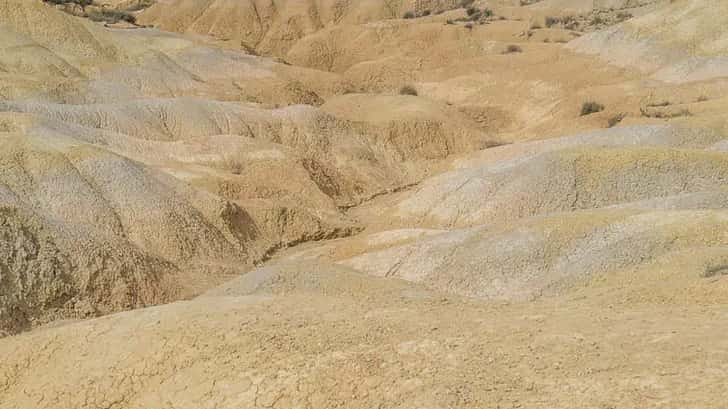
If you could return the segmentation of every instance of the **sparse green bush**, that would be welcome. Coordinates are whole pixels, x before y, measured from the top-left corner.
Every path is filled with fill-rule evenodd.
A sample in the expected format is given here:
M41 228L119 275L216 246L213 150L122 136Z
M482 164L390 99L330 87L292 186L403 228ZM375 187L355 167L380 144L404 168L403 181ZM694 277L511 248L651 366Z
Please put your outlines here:
M584 116L600 112L604 110L604 106L603 105L593 101L586 101L588 102L584 102L581 109L580 116Z
M418 93L416 89L411 85L406 85L402 87L401 87L398 94L403 95L418 96Z
M414 12L410 11L407 11L403 16L404 19L412 19L416 17Z

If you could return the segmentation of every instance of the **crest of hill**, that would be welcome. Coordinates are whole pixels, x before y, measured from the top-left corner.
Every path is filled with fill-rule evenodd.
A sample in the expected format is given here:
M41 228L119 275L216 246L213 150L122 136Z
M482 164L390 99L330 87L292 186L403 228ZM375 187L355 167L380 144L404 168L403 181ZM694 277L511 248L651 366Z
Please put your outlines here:
M0 48L4 48L22 44L40 46L49 50L65 61L77 67L92 63L97 64L101 61L115 61L121 58L122 53L115 45L111 35L100 27L86 20L72 17L45 5L39 0L1 0L0 5Z
M264 54L282 55L298 40L327 26L338 24L358 24L385 19L400 18L408 11L443 10L455 8L460 1L454 0L429 0L425 1L405 0L342 1L338 0L276 0L272 1L252 0L208 0L204 1L190 0L167 0L158 2L140 15L140 23L152 24L164 30L209 35L216 38L230 41L233 46L246 48Z

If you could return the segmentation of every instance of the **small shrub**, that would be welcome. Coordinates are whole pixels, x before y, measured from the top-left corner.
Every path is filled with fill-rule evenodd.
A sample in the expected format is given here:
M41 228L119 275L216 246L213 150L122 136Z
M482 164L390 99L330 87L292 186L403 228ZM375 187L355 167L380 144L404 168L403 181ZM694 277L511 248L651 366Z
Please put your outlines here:
M418 96L418 93L416 89L411 85L406 85L402 87L401 87L399 91L400 96L401 95Z
M472 16L477 13L479 13L479 9L478 9L474 7L470 7L466 9L466 13L468 16Z
M123 21L132 24L136 24L136 18L134 15L124 11L113 9L104 8L102 9L94 10L88 13L87 12L87 17L93 21L100 22L105 22L110 24L114 24Z
M619 12L620 13L617 13L616 17L619 21L623 21L632 18L633 16L631 13L627 12Z
M604 110L604 106L596 102L592 101L588 101L584 103L583 103L580 114L580 116L584 116L600 112Z
M82 9L93 4L93 0L43 0L44 2L57 5L61 5L74 4L80 6Z
M136 18L134 15L124 11L114 9L102 8L103 9L94 10L88 13L87 12L87 17L93 21L100 22L105 22L110 24L114 24L123 21L132 24L136 24Z
M234 163L230 165L230 172L235 175L240 175L243 173L244 165L241 163Z
M472 23L467 23L463 26L467 29L470 30L472 30L474 26L473 25Z
M228 171L234 175L242 175L245 169L245 166L239 155L225 155L222 159L222 168Z
M610 128L615 126L620 123L626 117L626 113L619 113L609 118L608 123L608 127Z
M708 96L702 95L697 99L697 102L704 102L709 100Z
M522 48L521 47L517 45L511 44L506 49L505 53L518 53L522 52Z
M556 16L547 16L545 19L545 26L548 28L558 25L562 25L565 29L574 29L578 24L576 17L570 15L567 16L560 17Z
M403 16L404 19L411 19L415 18L415 13L411 11L407 11Z
M426 10L422 11L421 15L422 17L429 16L431 15L431 11L429 10Z
M560 23L561 21L562 20L558 17L548 16L545 19L545 26L549 28Z
M577 21L576 17L569 15L570 16L565 16L561 18L561 23L563 24L564 28L572 30L577 28L579 26L579 22Z

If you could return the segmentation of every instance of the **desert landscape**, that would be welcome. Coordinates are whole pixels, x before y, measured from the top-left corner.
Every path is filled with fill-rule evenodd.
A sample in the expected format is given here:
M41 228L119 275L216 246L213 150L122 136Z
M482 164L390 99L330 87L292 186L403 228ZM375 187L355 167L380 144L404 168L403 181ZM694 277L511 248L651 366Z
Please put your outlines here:
M728 403L728 82L728 1L693 0L0 0L0 409L497 408L725 408Z

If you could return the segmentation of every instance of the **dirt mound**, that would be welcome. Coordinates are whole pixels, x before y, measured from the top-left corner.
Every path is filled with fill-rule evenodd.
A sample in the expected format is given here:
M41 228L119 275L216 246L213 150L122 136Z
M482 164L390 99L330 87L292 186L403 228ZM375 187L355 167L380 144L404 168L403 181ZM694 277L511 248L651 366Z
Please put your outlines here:
M241 104L194 99L178 99L169 100L146 100L113 104L75 105L39 103L4 103L3 110L38 114L57 121L63 121L89 128L103 129L145 140L174 142L183 139L185 144L192 144L191 140L219 135L238 135L243 138L265 141L286 146L296 152L315 183L341 206L350 206L379 193L417 180L427 168L417 164L433 158L441 158L450 154L478 149L488 145L487 137L475 130L464 128L456 133L434 120L415 123L411 127L401 126L390 130L387 135L380 135L381 127L364 123L356 123L333 116L310 106L292 106L275 110L268 110ZM439 136L439 140L427 141L429 135ZM432 131L424 135L418 133L429 127ZM330 161L340 157L342 161Z
M425 226L438 228L470 226L487 223L504 223L534 215L601 207L626 202L720 188L724 172L723 155L705 150L675 149L671 147L692 148L709 148L720 136L707 130L662 126L637 126L618 128L551 140L509 145L486 150L454 162L455 169L428 179L416 187L400 194L358 209L355 214L374 225Z
M401 231L380 232L374 237L343 239L326 246L293 252L284 258L287 262L308 263L333 263L375 276L396 278L423 284L433 289L471 297L516 301L567 294L593 280L603 280L611 274L633 272L638 269L653 275L662 272L664 278L679 274L680 285L708 290L712 284L704 280L709 265L694 265L688 270L671 270L656 261L674 255L714 251L724 255L725 241L720 232L725 219L726 191L665 199L594 210L552 214L529 218L507 224L489 225L445 232L432 231L403 241L381 242L376 236L401 236ZM724 302L718 294L713 302Z
M47 49L78 68L82 68L93 61L97 64L101 61L118 61L125 56L113 43L112 36L100 27L85 20L72 18L45 5L41 1L3 0L0 4L0 22L4 27L2 38L2 42L16 40L32 42ZM36 23L43 20L42 26Z
M394 151L399 152L403 160L415 157L430 159L441 159L458 153L475 151L499 144L491 134L492 130L479 124L460 111L441 103L429 99L406 95L391 96L387 95L350 94L330 99L320 108L335 117L366 124L373 128L372 133L383 135L380 142L391 146Z
M213 36L224 41L233 47L237 47L268 55L282 55L298 40L327 26L357 24L385 19L400 18L408 11L420 12L426 10L433 12L450 9L457 6L457 0L429 0L425 1L405 0L377 0L364 2L328 0L322 2L309 0L302 1L282 0L269 1L249 0L242 1L214 0L201 3L194 0L175 0L171 1L160 1L140 15L140 22L147 24L151 24L168 31L194 33Z
M255 250L250 247L252 224L244 211L232 203L195 191L175 180L128 159L66 137L42 133L2 134L0 185L2 192L4 246L8 246L3 266L11 275L4 281L3 292L8 295L2 302L3 330L17 331L46 320L66 316L87 316L168 301L197 291L197 282L182 280L181 268L188 266L196 271L209 270L209 279L213 283L255 258ZM225 259L229 264L227 272L222 263Z
M521 163L507 163L451 173L429 180L410 197L402 201L395 209L395 217L412 218L417 224L436 227L449 226L465 226L484 223L505 222L536 214L601 207L614 204L670 195L695 190L720 188L726 175L726 156L690 151L653 149L604 149L592 150L583 148L546 154Z
M728 66L723 55L726 50L726 39L724 30L719 29L725 24L728 13L725 3L689 0L673 1L668 5L653 12L610 29L584 36L570 45L575 50L599 55L611 63L624 66L632 66L653 74L654 79L675 83L699 81L726 76Z
M365 301L373 299L400 298L423 300L436 298L438 294L412 283L402 280L379 278L362 274L345 266L326 263L285 263L279 264L274 263L252 271L205 293L201 297L274 296L279 296L308 294L312 296L326 296L349 297Z

